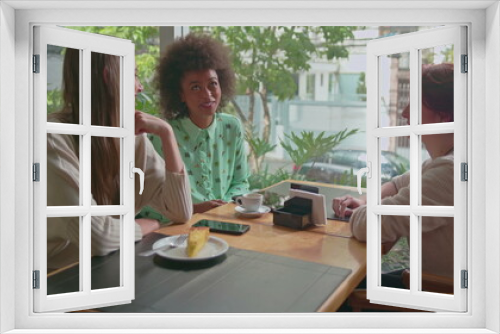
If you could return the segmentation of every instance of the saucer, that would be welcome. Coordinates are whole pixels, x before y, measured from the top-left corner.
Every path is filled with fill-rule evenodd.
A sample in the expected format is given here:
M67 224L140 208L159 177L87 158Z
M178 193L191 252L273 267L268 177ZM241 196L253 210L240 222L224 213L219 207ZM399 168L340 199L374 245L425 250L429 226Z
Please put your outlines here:
M259 211L248 211L244 208L241 206L236 206L235 209L242 217L252 218L256 218L261 216L271 211L271 208L266 206L262 206L257 210Z

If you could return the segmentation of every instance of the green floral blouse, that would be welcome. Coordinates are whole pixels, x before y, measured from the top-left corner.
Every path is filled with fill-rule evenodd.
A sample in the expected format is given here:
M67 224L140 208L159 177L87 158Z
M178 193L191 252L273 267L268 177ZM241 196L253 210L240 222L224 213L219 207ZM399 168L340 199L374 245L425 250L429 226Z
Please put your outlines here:
M230 201L232 196L249 192L247 158L245 152L243 130L240 121L235 117L229 114L217 113L211 125L205 129L199 129L188 117L169 121L175 133L181 155L184 162L191 186L192 200L194 204L210 200L221 199L225 201ZM160 215L150 208L146 206L138 217L146 217L166 221ZM163 157L161 142L158 136L150 136L156 151Z

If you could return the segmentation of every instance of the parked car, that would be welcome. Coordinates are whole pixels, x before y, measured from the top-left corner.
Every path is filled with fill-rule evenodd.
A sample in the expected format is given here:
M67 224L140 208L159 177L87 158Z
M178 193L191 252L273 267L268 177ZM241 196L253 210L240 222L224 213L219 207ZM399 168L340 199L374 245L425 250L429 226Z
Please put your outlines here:
M300 170L298 174L307 175L308 179L320 182L335 183L339 183L342 178L350 177L351 173L356 177L358 170L366 166L366 151L362 150L336 149L330 152L322 157L318 158L314 165L312 161L305 163ZM382 182L388 181L395 176L406 172L409 168L409 160L400 155L390 151L382 151L381 160L381 176Z

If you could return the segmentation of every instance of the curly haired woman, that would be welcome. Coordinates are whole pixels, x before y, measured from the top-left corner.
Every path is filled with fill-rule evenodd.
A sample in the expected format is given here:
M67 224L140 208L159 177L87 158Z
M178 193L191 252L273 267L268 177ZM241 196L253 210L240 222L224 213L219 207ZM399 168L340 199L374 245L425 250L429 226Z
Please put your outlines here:
M231 66L228 49L213 38L203 35L190 34L178 39L167 48L158 67L156 80L159 86L161 104L164 116L172 126L190 179L194 213L201 213L226 203L232 196L248 192L247 166L242 125L236 117L219 112L233 97L235 89L235 76ZM140 213L144 217L159 217L147 208ZM161 144L156 136L151 139L157 151L161 153Z

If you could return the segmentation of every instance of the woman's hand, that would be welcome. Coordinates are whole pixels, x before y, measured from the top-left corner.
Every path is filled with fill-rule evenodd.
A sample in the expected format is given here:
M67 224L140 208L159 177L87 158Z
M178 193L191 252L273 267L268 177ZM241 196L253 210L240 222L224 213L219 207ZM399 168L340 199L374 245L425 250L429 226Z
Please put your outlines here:
M366 204L366 200L364 197L360 198L354 198L350 195L346 195L335 199L333 201L332 207L336 215L342 218L351 216L354 210L359 207Z
M151 133L160 136L166 133L172 133L172 128L168 123L163 120L159 118L143 112L136 110L135 113L135 134L138 135L144 133Z
M162 142L162 147L165 159L165 164L167 171L175 173L183 173L184 169L184 164L179 152L174 132L170 124L159 118L137 110L135 112L135 134L138 135L144 133L151 133L158 136Z
M140 218L142 219L137 219L135 220L137 224L141 227L142 235L144 236L160 228L160 224L157 220L146 218Z
M216 207L218 207L226 204L228 202L226 202L222 200L209 200L211 201L207 201L196 204L193 205L193 213L203 213Z

